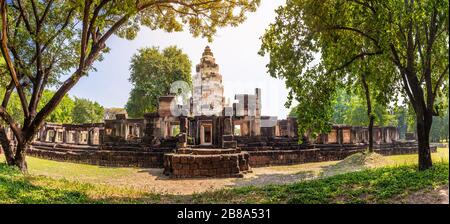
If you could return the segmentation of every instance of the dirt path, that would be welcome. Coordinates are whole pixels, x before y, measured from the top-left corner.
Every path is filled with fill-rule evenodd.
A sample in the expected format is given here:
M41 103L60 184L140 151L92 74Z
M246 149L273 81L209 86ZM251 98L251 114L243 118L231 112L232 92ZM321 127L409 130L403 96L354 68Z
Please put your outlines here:
M326 162L324 163L317 163L288 166L282 166L258 168L253 168L251 173L246 174L244 178L201 178L179 179L172 179L166 176L162 173L163 169L143 169L133 174L113 179L103 181L104 184L127 187L150 192L167 194L186 195L227 188L252 185L261 186L271 184L281 184L292 183L313 178L325 167L337 162Z
M58 179L63 178L69 180L97 184L103 184L118 187L124 187L142 191L163 194L188 195L198 193L233 187L254 185L261 186L271 184L281 184L292 183L313 178L325 168L338 162L326 162L305 164L286 166L280 166L257 168L252 168L252 173L245 174L244 178L202 178L180 179L172 179L163 174L163 169L115 168L97 168L93 166L65 163L63 168L59 162L49 161L45 161L48 163L38 168L35 166L30 172L35 175L42 175ZM76 168L76 172L72 170Z

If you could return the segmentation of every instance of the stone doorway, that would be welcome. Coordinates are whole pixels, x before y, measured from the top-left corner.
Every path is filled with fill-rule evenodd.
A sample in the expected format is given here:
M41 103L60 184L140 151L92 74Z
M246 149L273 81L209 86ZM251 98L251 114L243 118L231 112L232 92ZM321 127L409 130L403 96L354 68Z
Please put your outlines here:
M200 141L201 145L212 145L212 125L210 124L203 124L201 127L201 132Z

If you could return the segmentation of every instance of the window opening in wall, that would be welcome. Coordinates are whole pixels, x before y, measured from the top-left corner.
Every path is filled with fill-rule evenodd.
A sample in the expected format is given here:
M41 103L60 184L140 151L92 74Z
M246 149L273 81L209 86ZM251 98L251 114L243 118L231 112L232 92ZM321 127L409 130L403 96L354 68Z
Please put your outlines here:
M234 125L234 135L237 136L241 136L241 125Z

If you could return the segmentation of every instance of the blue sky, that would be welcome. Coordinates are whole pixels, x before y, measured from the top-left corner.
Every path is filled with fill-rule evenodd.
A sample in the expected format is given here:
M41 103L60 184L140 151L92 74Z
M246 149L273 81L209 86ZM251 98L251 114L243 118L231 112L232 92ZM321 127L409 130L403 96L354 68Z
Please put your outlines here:
M210 46L219 65L223 79L226 97L233 99L235 94L254 93L255 88L262 88L262 115L270 115L285 118L289 110L283 107L287 96L287 91L283 80L274 79L267 74L265 65L269 62L267 57L262 57L257 54L261 44L260 38L269 24L274 21L276 8L285 2L284 0L268 1L262 1L260 8L254 13L248 14L246 22L236 27L223 28L219 30L213 42L209 44L206 39L194 38L189 32L167 33L158 30L152 31L143 27L136 38L131 41L113 37L107 43L111 50L109 54L105 56L104 60L95 64L97 71L90 73L88 77L82 78L79 82L69 93L70 95L94 100L106 107L124 107L132 87L128 80L130 74L129 69L131 56L136 53L139 48L155 46L162 48L172 45L178 46L190 57L193 67L191 72L195 73L195 65L199 63L201 55L206 45Z

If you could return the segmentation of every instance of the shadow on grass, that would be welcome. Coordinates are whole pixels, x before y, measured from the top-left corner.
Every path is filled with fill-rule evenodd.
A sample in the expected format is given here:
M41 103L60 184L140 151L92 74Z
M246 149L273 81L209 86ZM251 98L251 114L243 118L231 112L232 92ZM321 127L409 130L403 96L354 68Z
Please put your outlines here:
M0 202L5 203L37 204L48 203L64 204L69 203L95 203L95 201L91 200L86 193L75 190L67 190L42 186L38 186L32 183L31 181L34 177L25 176L19 173L19 171L4 164L0 164Z

